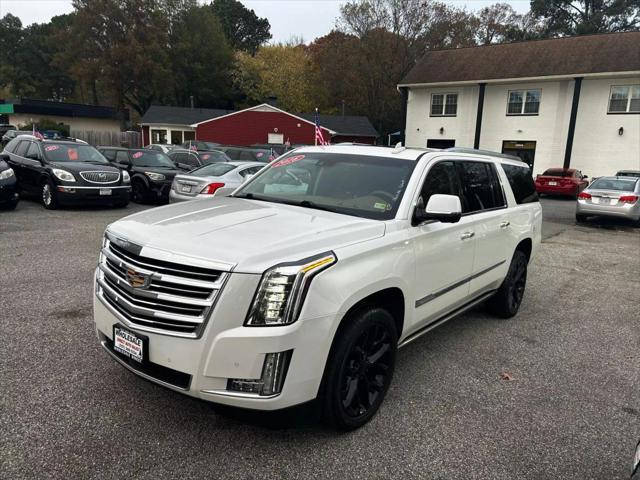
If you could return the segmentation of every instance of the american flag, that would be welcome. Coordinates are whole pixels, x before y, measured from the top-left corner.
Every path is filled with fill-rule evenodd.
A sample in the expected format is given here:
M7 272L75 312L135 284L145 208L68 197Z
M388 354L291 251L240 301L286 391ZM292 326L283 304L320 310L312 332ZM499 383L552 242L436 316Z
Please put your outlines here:
M32 135L41 140L44 140L44 136L38 131L35 129L35 125L32 125Z
M319 119L318 110L316 107L315 112L315 144L318 145L329 145L329 142L324 139L321 128L319 123Z

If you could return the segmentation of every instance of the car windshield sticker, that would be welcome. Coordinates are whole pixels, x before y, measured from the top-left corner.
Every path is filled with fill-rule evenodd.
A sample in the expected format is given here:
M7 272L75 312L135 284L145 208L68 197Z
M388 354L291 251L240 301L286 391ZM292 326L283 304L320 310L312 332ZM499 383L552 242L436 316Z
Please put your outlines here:
M143 152L136 152L131 156L135 159L136 159L140 158L143 154Z
M69 148L67 153L68 155L69 160L73 161L77 161L78 159L78 153L77 149Z
M294 155L294 156L282 159L275 162L272 166L272 168L275 168L292 164L293 163L297 162L305 158L305 156L303 155Z
M261 158L263 155L263 153L262 152L258 152L256 155L257 158Z
M206 160L210 158L210 155L208 154L204 154L206 155L202 155L202 159Z
M49 152L58 150L60 147L57 145L49 145L45 147L45 151Z
M387 210L388 206L388 204L383 202L376 202L373 207L376 209L383 210Z

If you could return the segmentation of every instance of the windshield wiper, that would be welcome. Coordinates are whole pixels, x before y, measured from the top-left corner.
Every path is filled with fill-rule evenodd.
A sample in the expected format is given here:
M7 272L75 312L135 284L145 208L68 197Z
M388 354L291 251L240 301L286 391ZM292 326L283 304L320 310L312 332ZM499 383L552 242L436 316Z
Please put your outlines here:
M231 197L236 198L241 198L254 200L271 202L280 203L277 199L274 199L266 197L256 196L252 193L245 193L243 194L234 195Z
M300 206L305 208L309 208L336 213L341 213L335 209L321 205L319 205L311 201L307 200L303 200L299 202L292 202L289 204Z

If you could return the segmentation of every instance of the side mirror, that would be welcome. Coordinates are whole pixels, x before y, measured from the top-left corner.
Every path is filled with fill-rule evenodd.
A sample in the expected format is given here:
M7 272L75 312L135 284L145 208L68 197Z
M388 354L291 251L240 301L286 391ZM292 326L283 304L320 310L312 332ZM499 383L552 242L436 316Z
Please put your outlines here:
M589 177L587 175L583 175L582 179L583 178L584 179L588 179Z
M459 221L462 213L460 200L458 196L441 194L433 194L430 198L425 209L424 202L421 196L417 202L414 214L414 226L428 220L433 220L445 223L455 223Z

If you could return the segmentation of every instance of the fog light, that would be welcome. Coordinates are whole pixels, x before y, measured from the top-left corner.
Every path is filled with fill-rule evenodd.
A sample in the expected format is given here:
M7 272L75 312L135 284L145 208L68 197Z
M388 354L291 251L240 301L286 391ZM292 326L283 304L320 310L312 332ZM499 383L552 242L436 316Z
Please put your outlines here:
M76 192L75 188L66 187L62 186L58 186L58 191L65 193L74 193Z
M266 354L260 379L229 379L227 383L227 390L255 394L262 396L269 396L281 393L288 366L291 356L293 350L283 352L271 353Z

